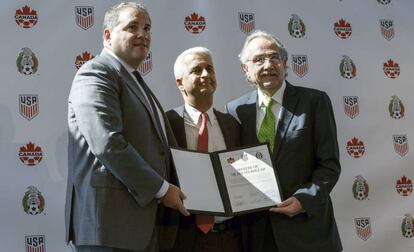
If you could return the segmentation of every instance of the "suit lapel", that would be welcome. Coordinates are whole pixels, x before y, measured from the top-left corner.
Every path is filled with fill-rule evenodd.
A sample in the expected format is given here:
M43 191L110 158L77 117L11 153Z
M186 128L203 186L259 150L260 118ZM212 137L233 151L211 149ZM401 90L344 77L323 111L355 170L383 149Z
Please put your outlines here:
M245 104L239 106L237 113L241 123L242 131L242 140L243 140L242 144L246 145L247 144L255 144L259 143L256 132L256 116L257 118L256 103L258 98L257 95L257 90L254 90Z
M274 157L278 157L277 156L279 152L285 136L289 127L291 121L293 117L298 99L295 93L294 87L290 84L290 83L286 82L286 87L283 99L281 117L278 123L276 134L276 138L275 142L276 148L274 153Z

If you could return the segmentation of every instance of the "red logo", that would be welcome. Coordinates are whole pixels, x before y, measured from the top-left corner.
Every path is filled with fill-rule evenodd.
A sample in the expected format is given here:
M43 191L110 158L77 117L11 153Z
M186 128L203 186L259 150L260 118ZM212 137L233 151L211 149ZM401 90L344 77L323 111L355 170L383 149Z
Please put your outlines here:
M411 179L410 179L405 176L404 176L397 180L396 185L396 191L402 196L407 196L411 194L413 190L413 187Z
M32 28L37 23L38 19L37 13L36 11L31 9L29 6L26 5L20 9L16 10L15 16L15 20L17 24L21 27L26 29L28 28Z
M334 24L334 31L337 36L342 39L346 39L350 37L352 32L352 28L350 23L341 18L339 21Z
M352 119L356 117L359 113L359 97L357 96L345 96L343 97L344 107L344 111L346 115Z
M152 70L152 54L153 53L149 52L143 62L139 65L138 70L140 73L140 74L144 76Z
M351 157L357 158L361 157L364 153L365 152L365 148L364 143L355 137L354 137L349 141L347 143L346 150Z
M19 152L19 159L25 164L29 166L33 166L39 164L43 157L42 150L40 146L37 146L31 142L30 142L25 146L20 147Z
M83 29L86 30L93 26L94 20L94 10L92 6L76 6L75 8L76 24Z
M307 74L308 70L308 62L307 55L292 55L292 66L293 72L297 75L302 78L303 77Z
M190 16L185 17L185 19L184 24L186 29L190 32L194 34L198 34L202 32L205 28L206 26L206 22L204 17L203 16L199 16L197 13L193 12Z
M388 61L383 64L383 70L386 76L392 79L393 79L397 78L400 74L400 69L399 64L395 62L391 59L388 60Z
M75 63L76 68L78 69L85 63L91 59L95 58L94 57L93 55L86 51L84 52L80 55L76 56Z

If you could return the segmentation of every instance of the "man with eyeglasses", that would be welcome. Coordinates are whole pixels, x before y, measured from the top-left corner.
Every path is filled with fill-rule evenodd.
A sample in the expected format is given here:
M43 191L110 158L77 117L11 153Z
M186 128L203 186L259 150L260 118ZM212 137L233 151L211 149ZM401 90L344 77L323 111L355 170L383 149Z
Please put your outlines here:
M342 251L342 247L329 194L337 182L340 173L339 152L335 119L330 99L326 93L318 90L291 85L285 78L287 74L287 51L276 37L263 31L256 31L247 37L239 57L248 82L257 89L232 101L226 105L226 110L241 123L242 144L246 145L261 143L268 143L271 152L274 168L279 180L282 192L283 201L267 211L253 213L248 215L248 250L258 252L268 251L291 252L335 252Z

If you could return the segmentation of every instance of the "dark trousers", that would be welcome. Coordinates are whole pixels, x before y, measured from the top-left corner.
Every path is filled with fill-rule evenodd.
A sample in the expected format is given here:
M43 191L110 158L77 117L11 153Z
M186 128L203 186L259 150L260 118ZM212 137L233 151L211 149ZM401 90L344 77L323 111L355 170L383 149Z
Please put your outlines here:
M232 229L219 233L210 232L206 234L202 233L201 231L197 231L193 251L194 252L242 252L242 245L241 234L240 229Z

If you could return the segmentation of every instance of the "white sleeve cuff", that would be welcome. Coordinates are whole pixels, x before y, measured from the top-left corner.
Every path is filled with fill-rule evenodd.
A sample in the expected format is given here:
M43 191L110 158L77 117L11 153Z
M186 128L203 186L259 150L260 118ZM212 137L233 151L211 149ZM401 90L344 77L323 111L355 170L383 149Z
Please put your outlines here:
M161 187L157 193L155 194L155 198L159 199L163 197L167 192L169 187L169 184L165 179Z

